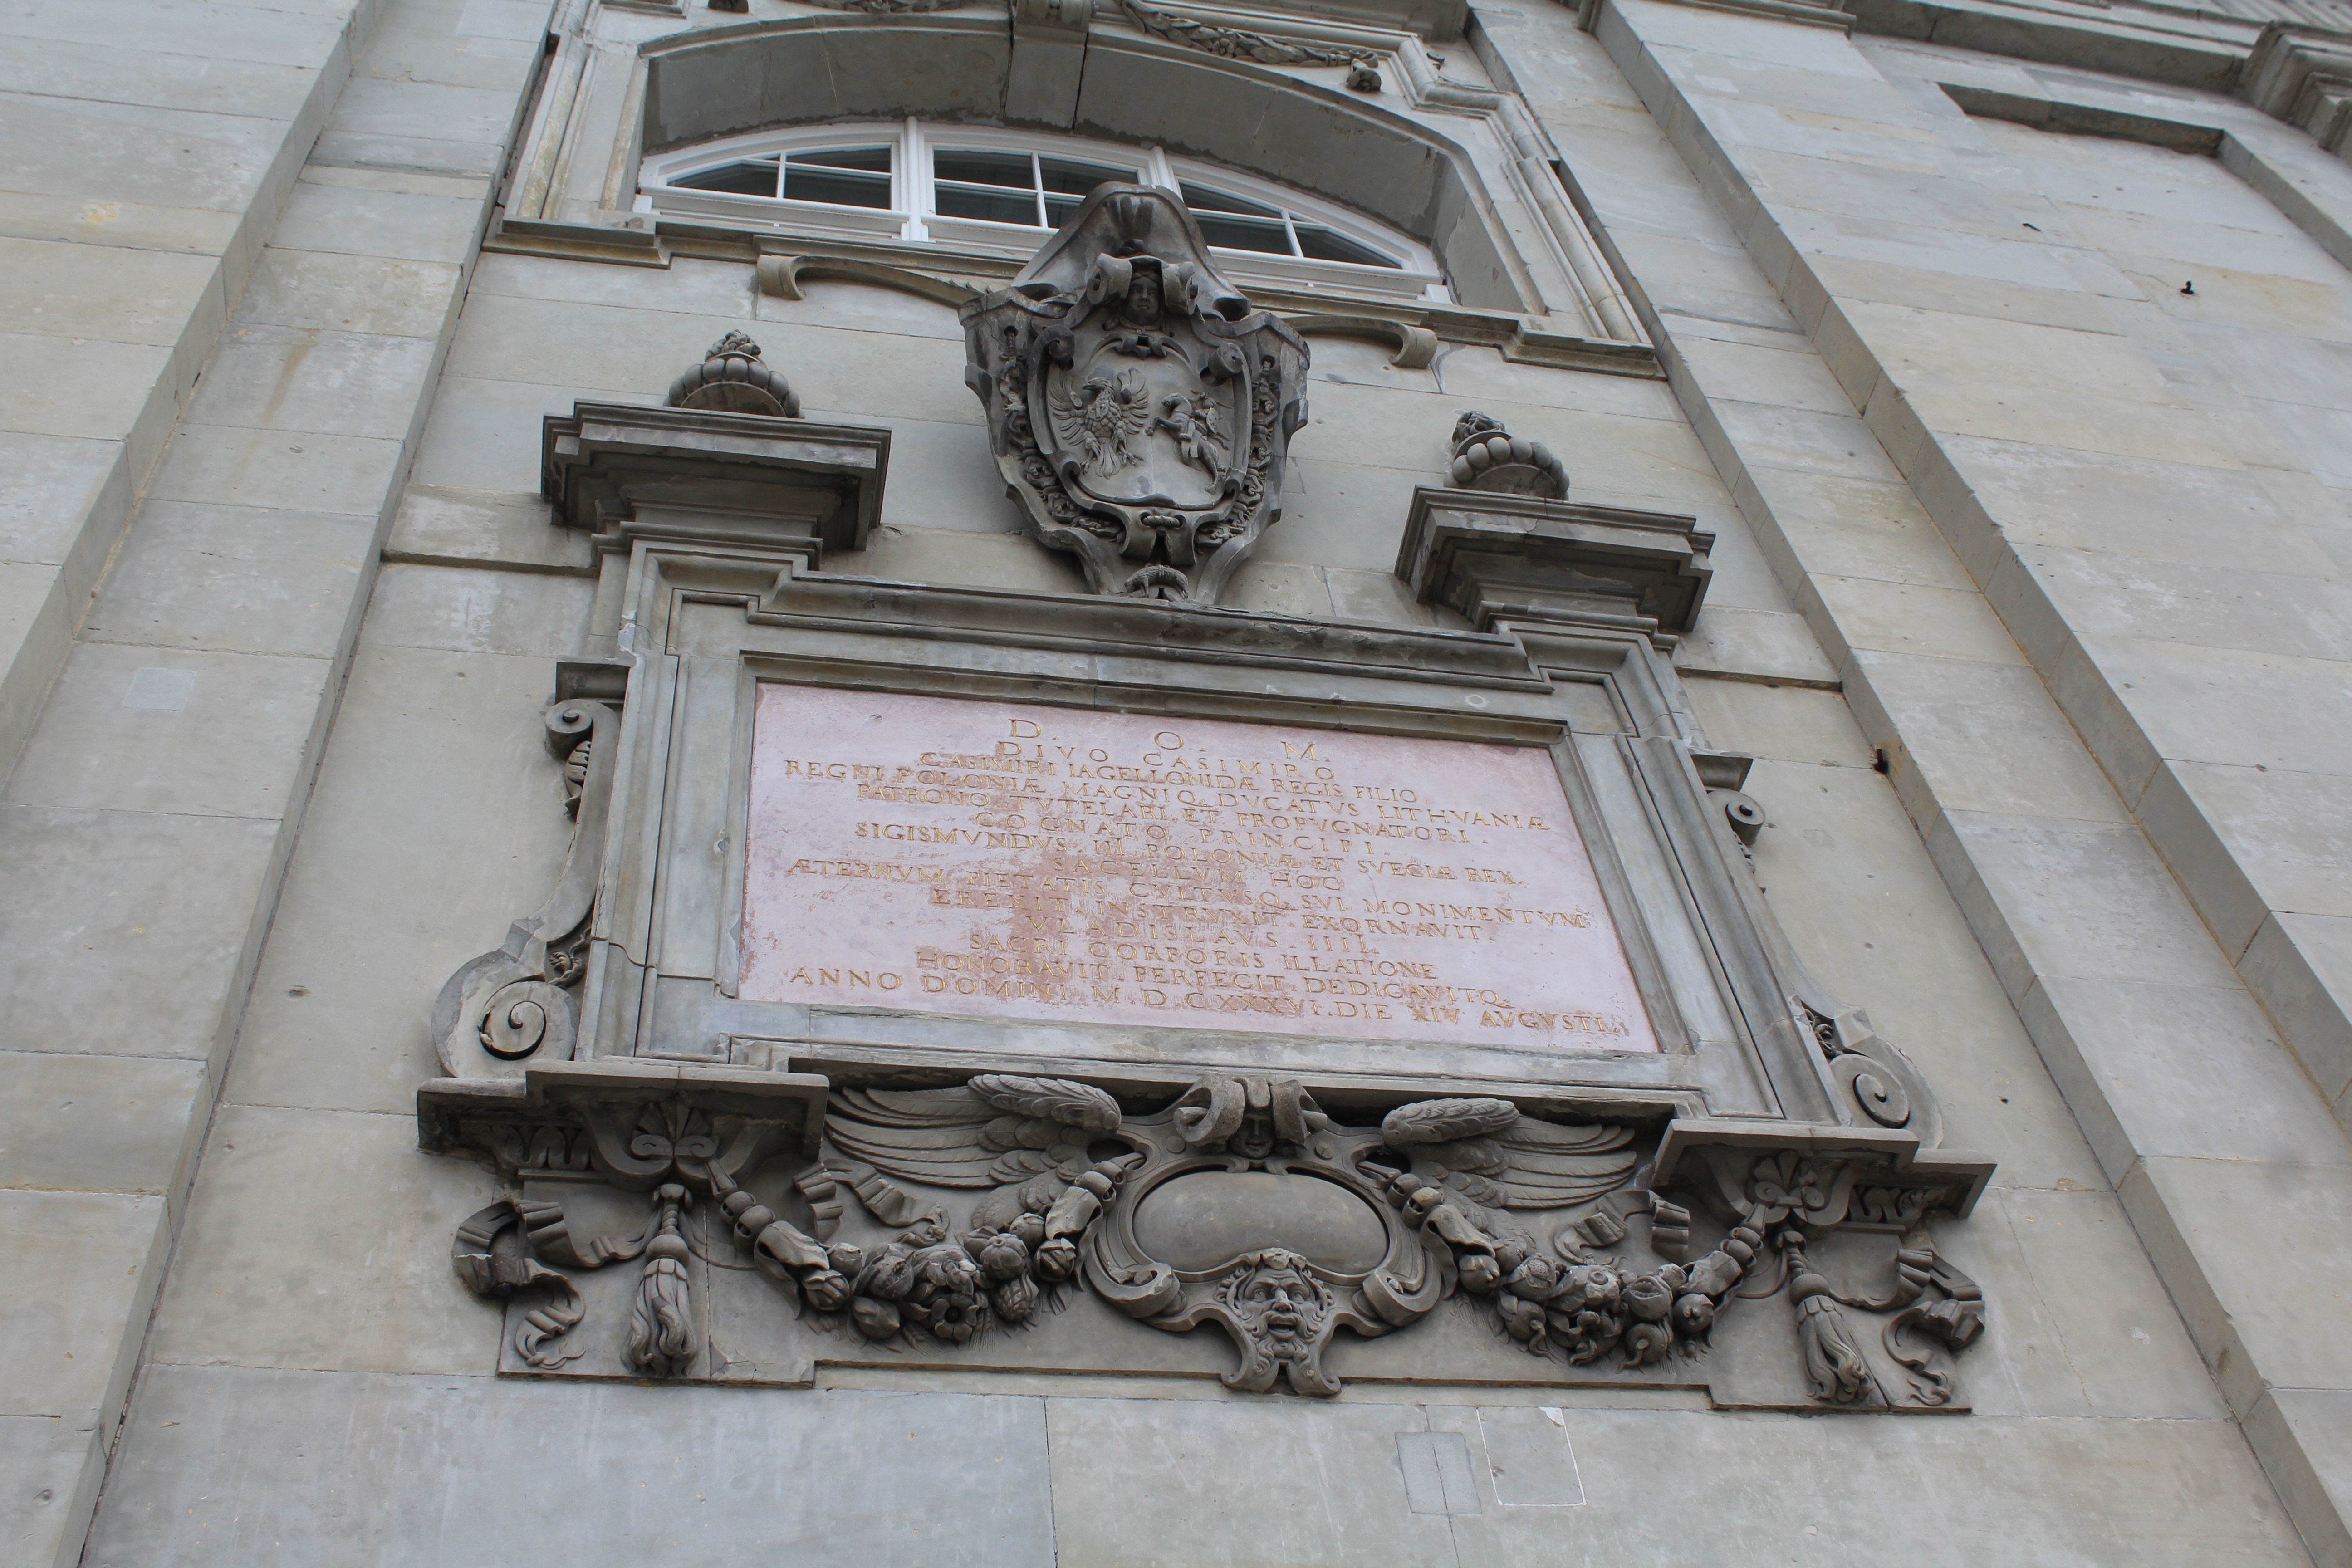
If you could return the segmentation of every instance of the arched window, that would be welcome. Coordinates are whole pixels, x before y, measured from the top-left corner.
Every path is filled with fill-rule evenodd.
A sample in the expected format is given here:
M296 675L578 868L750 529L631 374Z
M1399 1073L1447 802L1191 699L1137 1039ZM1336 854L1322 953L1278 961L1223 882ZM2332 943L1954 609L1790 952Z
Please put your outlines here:
M1229 169L1140 147L1051 134L908 120L896 122L842 123L729 138L646 159L639 210L712 218L851 238L895 240L1025 257L1105 181L1141 182L1179 191L1192 210L1209 243L1236 276L1293 288L1447 300L1442 274L1428 248L1360 214Z

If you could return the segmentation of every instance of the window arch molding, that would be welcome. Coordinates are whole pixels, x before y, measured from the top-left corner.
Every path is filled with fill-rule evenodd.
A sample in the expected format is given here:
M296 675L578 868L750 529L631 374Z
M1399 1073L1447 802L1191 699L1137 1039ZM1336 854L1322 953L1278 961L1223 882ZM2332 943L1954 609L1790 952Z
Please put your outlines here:
M1413 237L1324 198L1200 159L1171 155L1162 148L1016 128L908 119L784 127L724 138L648 157L641 169L639 210L671 216L717 218L849 238L927 243L1025 258L1104 180L1131 181L1179 191L1192 206L1213 249L1235 277L1297 288L1448 301L1442 271L1431 249Z
M1513 312L1554 309L1528 273L1524 238L1507 231L1497 206L1527 207L1507 174L1517 156L1490 113L1423 105L1394 90L1369 98L1295 72L1103 28L1071 37L1062 88L1038 87L1053 71L1035 67L998 16L950 11L900 15L833 14L692 28L637 44L638 71L626 110L632 146L606 180L607 199L633 200L642 163L729 137L832 123L904 119L1049 131L1160 149L1306 194L1385 226L1431 252L1459 305ZM1304 297L1381 292L1335 289L1298 290ZM1406 39L1366 33L1366 40L1402 46ZM1405 75L1392 58L1388 79Z

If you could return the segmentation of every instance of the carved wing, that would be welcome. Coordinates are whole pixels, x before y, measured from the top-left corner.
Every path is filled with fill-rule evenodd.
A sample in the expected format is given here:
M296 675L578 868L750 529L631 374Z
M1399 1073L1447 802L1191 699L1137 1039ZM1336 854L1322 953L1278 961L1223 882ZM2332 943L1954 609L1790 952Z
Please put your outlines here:
M1074 1176L1085 1168L1089 1140L1118 1129L1121 1117L1117 1102L1103 1090L1070 1080L988 1074L977 1076L962 1088L928 1090L842 1089L835 1094L825 1118L829 1165L847 1179L869 1209L887 1223L902 1224L915 1216L913 1200L881 1178L885 1175L942 1187L995 1187L1055 1171Z
M1597 1198L1622 1184L1633 1173L1640 1158L1630 1129L1600 1124L1555 1123L1525 1116L1507 1100L1483 1099L1425 1101L1397 1108L1382 1122L1385 1142L1411 1154L1413 1172L1484 1206L1519 1209L1563 1208Z

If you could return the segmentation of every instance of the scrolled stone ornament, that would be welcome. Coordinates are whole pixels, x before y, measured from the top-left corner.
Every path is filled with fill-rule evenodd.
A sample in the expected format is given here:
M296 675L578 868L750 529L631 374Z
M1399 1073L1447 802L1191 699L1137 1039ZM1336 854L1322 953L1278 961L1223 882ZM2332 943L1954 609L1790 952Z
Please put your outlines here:
M665 401L667 406L782 417L798 417L801 403L782 376L761 362L761 347L741 332L730 331L709 348L702 363L688 368L672 383Z
M1264 530L1280 515L1279 478L1289 436L1304 424L1307 349L1297 333L1234 289L1217 271L1198 226L1178 195L1155 186L1102 184L1008 287L969 302L959 312L967 331L967 383L982 401L999 467L1044 546L1077 554L1095 593L1213 604Z
M1530 496L1549 500L1566 500L1570 481L1563 463L1543 444L1511 436L1499 420L1478 411L1466 411L1460 416L1453 434L1449 482L1456 488Z

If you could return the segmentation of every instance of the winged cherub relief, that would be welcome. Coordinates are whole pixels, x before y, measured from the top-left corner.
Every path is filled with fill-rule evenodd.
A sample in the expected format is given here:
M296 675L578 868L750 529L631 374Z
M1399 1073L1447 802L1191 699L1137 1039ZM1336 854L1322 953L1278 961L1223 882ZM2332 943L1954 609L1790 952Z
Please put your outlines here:
M1025 508L1040 543L1078 555L1095 592L1212 603L1280 509L1279 479L1288 437L1305 422L1306 348L1296 333L1232 289L1215 270L1196 223L1175 194L1153 186L1102 185L1008 288L967 303L960 316L967 330L967 380L983 402L1000 468Z

